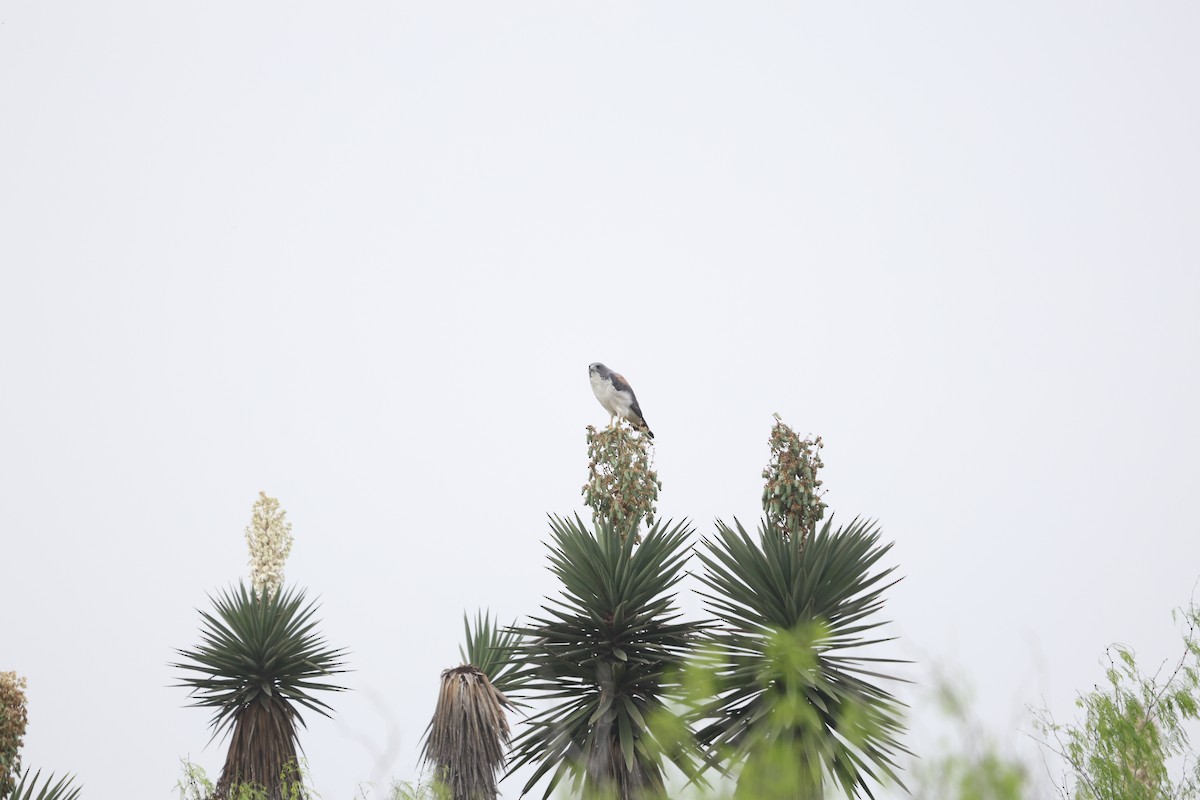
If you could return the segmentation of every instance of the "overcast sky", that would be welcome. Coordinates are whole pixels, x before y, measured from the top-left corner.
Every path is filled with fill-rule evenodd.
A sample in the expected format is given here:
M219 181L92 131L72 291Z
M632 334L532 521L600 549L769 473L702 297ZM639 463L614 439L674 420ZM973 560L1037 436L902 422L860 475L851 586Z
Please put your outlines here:
M662 517L690 518L704 537L717 517L755 523L772 413L825 439L827 501L840 519L878 518L902 576L885 609L919 680L943 665L977 688L979 713L1003 741L1017 741L1026 702L1070 716L1073 694L1100 680L1103 647L1124 640L1154 664L1179 650L1169 611L1188 601L1200 572L1195 496L1200 477L1200 111L1200 7L1193 3L563 3L60 2L0 0L0 667L29 677L26 765L78 773L89 797L169 798L184 755L217 774L225 755L166 663L195 642L206 595L248 574L243 530L260 489L279 498L295 528L287 578L322 598L323 631L354 667L333 721L310 716L302 741L325 800L350 800L360 782L412 778L441 669L456 665L462 612L484 606L509 619L532 612L556 588L545 562L546 514L582 511L586 425L608 422L587 384L587 364L601 360L630 379L656 436ZM933 715L914 687L915 717ZM688 585L681 603L702 613Z

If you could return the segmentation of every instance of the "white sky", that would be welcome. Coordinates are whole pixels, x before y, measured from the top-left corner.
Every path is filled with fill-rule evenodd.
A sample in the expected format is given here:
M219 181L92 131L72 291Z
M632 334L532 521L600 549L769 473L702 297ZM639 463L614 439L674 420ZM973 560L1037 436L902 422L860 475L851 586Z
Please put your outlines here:
M462 612L484 606L511 620L556 590L544 562L545 514L581 511L585 426L608 421L587 385L586 364L599 359L628 376L656 433L663 517L690 517L705 535L715 517L755 522L771 412L825 438L827 499L842 518L877 517L904 577L886 608L907 655L957 671L978 689L980 715L1015 742L1023 705L1044 698L1059 715L1102 675L1098 660L1108 642L1126 640L1154 664L1179 650L1168 612L1187 601L1200 572L1196 517L1200 341L1200 8L1191 3L816 4L768 3L103 3L0 0L0 665L29 677L28 765L78 772L90 797L170 797L184 754L217 773L225 755L165 664L195 641L205 595L246 574L243 530L259 489L279 497L296 529L288 577L321 597L328 642L352 649L351 693L334 698L336 721L312 717L302 740L325 800L349 800L360 781L411 778L441 669L456 664Z

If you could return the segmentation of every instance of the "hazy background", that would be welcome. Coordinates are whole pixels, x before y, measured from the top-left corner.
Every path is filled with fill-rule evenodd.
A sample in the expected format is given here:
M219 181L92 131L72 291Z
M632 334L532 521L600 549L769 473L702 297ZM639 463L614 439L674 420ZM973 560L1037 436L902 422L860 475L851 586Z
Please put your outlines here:
M328 642L351 649L350 693L334 698L335 721L310 716L302 741L325 800L350 800L361 782L412 777L441 669L456 665L462 611L486 606L508 619L531 612L556 587L544 564L545 514L581 511L586 425L608 422L587 385L586 364L600 359L630 379L656 436L662 517L689 517L706 536L715 517L755 522L772 412L825 439L827 501L841 518L877 517L904 577L886 607L919 681L941 664L976 686L978 714L1006 741L1018 741L1023 704L1045 702L1060 716L1103 674L1098 659L1111 640L1129 642L1151 665L1179 651L1169 610L1188 601L1200 572L1196 519L1200 333L1200 7L1192 3L816 4L764 3L0 2L0 665L29 677L26 765L77 772L89 797L169 798L185 754L216 774L225 755L165 664L195 641L205 596L248 573L243 531L259 489L279 497L296 528L287 578L321 596ZM919 727L933 714L917 688L904 689Z

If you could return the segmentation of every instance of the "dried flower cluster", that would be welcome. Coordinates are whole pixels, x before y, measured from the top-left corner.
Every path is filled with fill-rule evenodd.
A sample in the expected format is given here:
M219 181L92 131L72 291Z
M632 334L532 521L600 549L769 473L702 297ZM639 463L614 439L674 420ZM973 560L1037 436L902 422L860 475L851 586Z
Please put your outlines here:
M765 481L762 503L768 525L786 539L797 535L802 548L818 522L823 518L827 504L822 501L821 481L817 478L818 470L824 466L820 458L823 441L820 437L802 439L776 415L769 442L772 458L762 474Z
M585 504L592 509L594 524L606 523L619 532L623 540L632 531L637 538L636 528L642 520L649 526L653 525L656 511L655 505L661 485L653 468L651 440L619 422L616 426L597 431L593 426L586 427L589 462L588 480L582 490Z
M251 524L244 530L250 553L251 578L256 597L262 597L265 592L277 592L283 583L284 564L293 544L292 526L286 519L286 511L281 509L278 500L260 492L258 500L253 507Z
M28 722L25 689L27 684L25 678L18 676L16 672L2 672L0 676L0 798L8 797L14 791L16 780L20 773L21 766L19 754Z

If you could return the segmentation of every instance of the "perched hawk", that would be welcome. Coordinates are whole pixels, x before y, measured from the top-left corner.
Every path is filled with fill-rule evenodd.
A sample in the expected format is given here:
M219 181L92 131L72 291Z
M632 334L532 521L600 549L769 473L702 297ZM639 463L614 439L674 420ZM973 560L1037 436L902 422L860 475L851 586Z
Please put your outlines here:
M633 390L623 376L611 370L601 363L597 362L589 365L589 374L592 389L600 403L610 414L610 428L616 416L630 421L637 428L643 430L651 439L655 438L644 418Z

